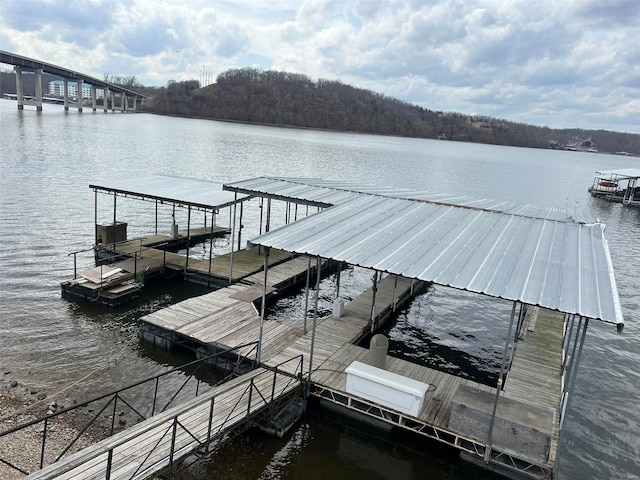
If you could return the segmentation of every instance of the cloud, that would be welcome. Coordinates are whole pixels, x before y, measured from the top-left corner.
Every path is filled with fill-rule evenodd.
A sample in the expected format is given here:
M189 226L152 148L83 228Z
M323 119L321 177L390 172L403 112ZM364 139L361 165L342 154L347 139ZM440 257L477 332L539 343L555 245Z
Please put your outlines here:
M494 115L534 124L589 128L620 128L640 132L640 120L636 106L640 75L640 43L631 39L640 38L640 2L629 0L538 0L451 0L435 1L413 0L317 0L256 2L252 0L94 0L74 1L52 0L4 0L0 26L0 40L5 49L97 75L107 72L123 75L135 74L141 82L160 86L171 80L198 78L204 66L216 74L230 68L253 66L299 72L314 78L336 79L435 110Z

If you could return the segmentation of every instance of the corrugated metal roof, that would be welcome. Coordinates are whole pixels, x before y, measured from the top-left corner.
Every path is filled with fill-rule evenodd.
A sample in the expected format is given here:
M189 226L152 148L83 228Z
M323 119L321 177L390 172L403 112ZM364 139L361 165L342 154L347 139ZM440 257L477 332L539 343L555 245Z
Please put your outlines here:
M490 210L522 216L581 223L597 223L597 218L593 215L579 210L550 207L487 199L481 199L465 196L420 191L404 188L384 187L340 180L329 180L310 178L259 177L223 185L225 189L252 195L270 197L325 207L350 201L364 194L409 199L439 204L463 206L469 208Z
M640 168L626 168L624 169L617 169L613 170L601 171L595 172L600 176L616 177L620 179L636 178L640 178Z
M147 176L138 178L127 178L111 179L106 182L88 185L90 188L110 193L117 193L145 199L153 199L181 205L207 209L222 208L233 204L235 194L222 189L222 183L184 178L161 176ZM249 197L240 193L237 200L243 200Z
M267 246L292 252L329 258L364 267L479 293L615 323L623 322L611 261L602 225L565 222L444 205L361 195L360 198L324 210L251 240L250 244Z

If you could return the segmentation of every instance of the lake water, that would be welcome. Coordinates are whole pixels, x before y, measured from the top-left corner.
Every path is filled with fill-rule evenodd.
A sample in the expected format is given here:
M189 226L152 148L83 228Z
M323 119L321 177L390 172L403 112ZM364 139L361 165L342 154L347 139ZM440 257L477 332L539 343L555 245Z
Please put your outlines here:
M640 159L617 156L255 126L139 114L65 113L60 106L45 105L42 114L33 110L17 111L15 102L0 99L0 367L21 382L81 399L166 370L181 359L159 353L136 339L138 317L199 292L185 285L156 287L128 308L109 310L78 305L61 299L59 283L72 275L73 262L67 253L89 247L93 244L94 196L88 186L92 181L155 174L228 181L260 176L319 177L585 210L596 214L607 227L606 234L614 263L626 326L622 336L610 325L591 322L559 459L561 479L639 478L640 474L640 336L637 326L640 296L640 212L590 197L587 191L596 170L640 166ZM311 412L289 438L275 439L255 432L239 438L226 447L224 459L198 465L197 477L292 479L337 478L353 479L422 478L447 479L486 478L490 476L459 461L455 453L399 433L385 434L353 426L323 412ZM494 373L509 320L503 304L438 287L402 314L390 335L394 341L410 344L408 355L420 360L436 359L447 368L462 362L480 377ZM119 201L117 219L130 221L130 236L150 232L138 201ZM104 199L99 208L99 221L111 221L109 203ZM353 272L347 281L362 285L362 272ZM460 312L469 317L463 330ZM297 306L281 305L280 313ZM89 264L89 254L78 261Z

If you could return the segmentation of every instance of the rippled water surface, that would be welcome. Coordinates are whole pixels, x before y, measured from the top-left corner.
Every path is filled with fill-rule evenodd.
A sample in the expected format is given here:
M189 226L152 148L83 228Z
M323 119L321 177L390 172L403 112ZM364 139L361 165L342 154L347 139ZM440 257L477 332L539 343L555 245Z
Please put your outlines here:
M61 300L59 283L72 275L73 261L69 253L93 245L94 197L88 186L93 181L152 173L224 181L260 176L301 176L356 180L360 182L588 210L605 222L627 327L620 336L611 325L591 323L559 458L561 479L638 478L640 474L640 340L637 326L640 299L640 212L591 198L586 191L596 170L640 166L640 159L626 157L264 127L137 114L65 113L60 106L45 105L45 112L16 111L16 103L0 99L0 358L2 370L24 383L82 398L167 370L184 359L151 349L136 338L138 317L202 291L179 284L169 284L146 290L142 298L127 307L108 310ZM404 436L388 435L350 426L330 415L312 412L289 437L279 440L253 433L228 444L223 461L193 466L198 478L372 478L433 478L444 479L487 478L484 473L461 464L454 454ZM436 286L403 311L389 334L393 350L417 361L434 361L449 370L463 369L472 378L491 378L498 368L510 310L509 304ZM128 221L130 236L150 233L153 223L148 203L119 199L118 218ZM354 295L368 286L371 273L354 269L343 272L342 287L347 295ZM274 317L300 316L302 296L284 300L271 313ZM256 234L257 207L247 206L245 240ZM98 199L98 222L112 221L111 205L106 197ZM332 281L328 279L322 284L319 311L330 309ZM169 229L170 212L161 210L161 229ZM80 253L78 264L89 265L92 256ZM229 244L220 239L214 248L222 252ZM195 255L208 255L202 247ZM184 215L177 221L186 226Z

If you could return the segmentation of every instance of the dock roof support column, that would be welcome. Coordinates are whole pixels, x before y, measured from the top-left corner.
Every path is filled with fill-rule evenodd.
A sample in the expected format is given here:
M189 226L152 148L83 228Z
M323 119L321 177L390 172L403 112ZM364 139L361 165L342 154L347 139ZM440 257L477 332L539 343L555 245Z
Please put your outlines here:
M188 208L187 230L187 244L186 251L185 272L188 267L189 260L190 242L190 233L191 211L191 205L189 205Z
M97 109L97 97L96 99L97 94L97 90L95 86L96 85L91 85L91 91L92 109L94 113Z
M116 213L116 205L117 195L114 191L113 218L113 252L115 255L116 243L116 230L117 226Z
M394 279L393 298L392 311L395 312L396 312L397 304L397 291L398 275L396 274Z
M517 302L514 302L512 309L508 332L506 337L505 346L503 353L503 357L499 376L497 381L495 401L494 402L489 430L485 447L484 463L488 465L491 455L491 446L493 430L495 422L495 417L499 398L502 387L502 381L506 366L510 341L511 343L512 331L515 317Z
M336 294L335 296L336 300L339 296L340 292L340 282L341 276L342 262L338 260L337 264L336 283Z
M271 198L267 198L267 211L266 216L265 233L268 233L270 230L270 226L271 206Z
M311 273L311 256L308 259L308 265L306 274L305 297L305 309L303 327L303 332L306 336L307 330L308 306L309 298L310 275Z
M373 283L372 292L372 299L370 315L369 322L371 326L371 332L375 331L375 324L374 320L375 312L375 305L377 289L378 275L378 271L374 271L374 275L372 279Z
M309 365L308 376L307 393L307 397L309 394L312 376L313 361L315 340L317 318L318 312L319 291L320 287L321 273L321 263L319 255L316 259L316 287L314 305L314 309L312 329L312 333L310 350Z
M240 202L240 216L238 228L238 237L237 250L240 251L241 249L241 238L243 226L242 219L243 221L243 202Z
M23 73L21 68L15 65L14 69L16 76L16 82L17 104L17 110L24 110L24 90L22 74Z
M237 203L237 199L238 195L236 190L234 196L233 213L233 217L231 233L231 241L230 264L229 279L229 283L232 283L233 279L233 258L234 254L235 234L236 219Z
M575 363L575 368L572 364L571 371L571 377L569 383L569 389L565 391L563 395L560 416L560 424L557 444L561 445L564 430L563 427L566 412L568 411L571 403L572 395L578 370L580 360L585 339L588 326L589 318L585 316L581 337L579 341L579 347ZM553 468L556 479L557 477L557 472L559 465L558 457L556 457L556 461ZM576 344L578 340L577 336L580 335L579 327L576 336ZM580 321L582 321L584 317L580 317ZM574 363L573 358L570 363Z
M208 275L209 273L208 282L208 287L210 286L211 274L212 259L213 245L213 237L214 237L213 233L215 222L215 215L216 211L214 208L212 211L211 229L210 232L209 256Z
M102 96L103 102L103 111L104 113L108 113L108 103L110 96L110 92L108 87L104 87L103 90L103 98Z
M268 259L270 247L265 247L264 252L264 276L262 298L261 305L260 324L258 344L257 353L257 361L259 365L261 361L262 340L263 334L263 326L265 317L266 307L266 291L267 287L268 265Z
M34 69L35 77L35 83L36 105L36 110L41 112L43 107L42 104L42 69Z
M94 231L95 233L94 238L95 236L94 244L97 249L98 241L98 228L97 230L98 222L97 210L98 202L98 194L97 189L94 189Z
M111 111L114 112L115 112L115 95L113 91L109 91L110 100L111 106Z

